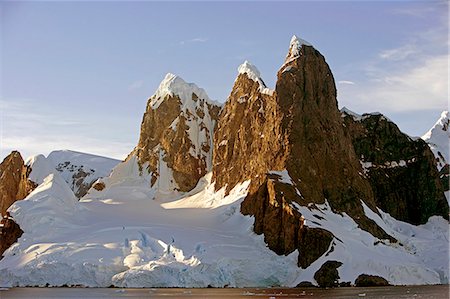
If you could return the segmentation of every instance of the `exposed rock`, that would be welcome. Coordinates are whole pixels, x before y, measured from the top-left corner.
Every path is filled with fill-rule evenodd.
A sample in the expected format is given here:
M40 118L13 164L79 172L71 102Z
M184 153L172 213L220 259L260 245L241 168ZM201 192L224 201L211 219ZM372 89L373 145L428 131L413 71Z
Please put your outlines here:
M414 224L425 224L431 215L440 215L448 219L448 206L443 191L444 191L433 154L425 142L421 139L414 140L400 131L398 127L381 114L366 114L360 119L356 119L348 113L344 113L345 126L352 139L355 151L360 158L364 173L367 177L374 191L377 206L397 219Z
M36 187L36 184L28 179L31 169L25 165L23 160L19 152L14 151L6 157L0 165L0 215L6 215L6 211L15 201L23 199Z
M337 268L339 268L342 264L341 262L335 261L326 261L314 275L314 279L315 279L320 287L325 288L336 287L339 285L338 281L340 277Z
M105 187L105 183L101 181L98 181L94 183L92 187L93 188L98 191L102 191Z
M388 286L389 282L385 279L382 277L376 276L374 275L360 274L355 281L355 286L358 287L364 287L383 286Z
M113 159L90 154L67 150L52 151L46 159L48 163L56 169L61 175L73 191L76 197L79 198L83 197L98 179L109 175L112 169L121 161Z
M360 227L380 238L392 238L373 222L365 216L360 200L364 201L372 210L376 211L373 193L369 182L360 174L361 168L350 138L343 130L343 122L337 107L335 83L330 70L323 56L306 42L293 38L286 61L278 73L278 78L274 92L267 89L254 66L246 62L239 67L239 74L229 97L219 117L218 124L214 134L213 180L217 189L225 187L227 192L240 182L251 180L249 193L242 204L241 213L255 216L254 228L256 233L263 233L266 241L270 248L279 254L287 254L296 249L311 255L307 257L299 257L299 265L306 267L328 249L332 237L330 233L320 229L309 231L301 228L301 214L291 207L292 201L304 206L310 203L322 204L326 198L335 212L345 212L354 218ZM291 181L287 183L283 183L271 176L271 171L286 171Z
M311 283L313 282L307 281L303 281L301 282L298 284L297 284L296 288L316 288L316 286Z
M139 143L131 155L137 155L142 170L152 174L152 184L156 184L158 176L165 180L172 180L170 190L191 191L196 185L199 179L212 169L211 163L212 155L212 136L215 124L220 110L219 106L214 104L208 97L204 91L193 84L186 83L180 78L169 73L162 82L154 95L149 99L142 123Z
M443 166L439 172L439 177L444 190L445 191L446 191L450 190L449 184L450 178L450 169L449 164L446 164L444 167Z
M20 227L16 224L12 218L7 215L6 215L1 219L0 224L0 257L2 257L4 252L13 244L18 240L23 233L23 232Z
M317 228L309 228L303 225L303 220L301 215L291 204L291 199L295 197L292 186L278 181L273 175L269 175L265 184L261 185L256 193L250 193L242 204L241 211L244 215L249 214L255 216L254 231L258 234L264 233L264 238L269 247L278 254L289 254L297 249L299 250L298 265L303 268L306 268L313 262L327 251L333 238L332 234L325 230Z

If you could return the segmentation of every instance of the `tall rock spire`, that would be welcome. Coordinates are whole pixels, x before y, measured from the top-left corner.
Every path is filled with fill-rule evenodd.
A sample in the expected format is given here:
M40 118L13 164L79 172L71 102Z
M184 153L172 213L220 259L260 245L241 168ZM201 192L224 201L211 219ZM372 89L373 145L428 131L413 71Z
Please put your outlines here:
M281 255L300 249L299 266L306 267L327 251L333 238L332 234L322 229L311 229L301 224L301 214L293 208L291 202L306 206L312 203L321 204L327 201L335 212L345 212L354 218L362 228L381 238L390 238L381 228L365 216L361 201L376 211L373 194L369 183L360 175L361 167L355 153L349 136L344 133L342 120L337 107L336 88L332 74L323 56L308 43L294 36L291 41L286 61L278 73L275 91L270 94L261 93L259 83L240 74L220 115L215 135L214 166L213 170L216 189L224 187L229 190L242 181L251 180L250 190L241 207L243 213L255 216L255 233L263 233L270 248Z

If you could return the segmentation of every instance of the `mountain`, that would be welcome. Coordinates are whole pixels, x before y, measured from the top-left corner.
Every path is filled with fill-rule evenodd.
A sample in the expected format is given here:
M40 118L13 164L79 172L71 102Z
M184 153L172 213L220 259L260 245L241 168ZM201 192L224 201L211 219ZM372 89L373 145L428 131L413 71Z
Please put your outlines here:
M212 148L214 128L220 108L218 104L210 100L205 91L192 83L187 83L181 78L169 73L165 77L156 92L149 100L142 122L139 143L131 155L135 155L142 171L151 174L151 186L156 186L161 191L190 191L195 187L199 179L212 169Z
M49 162L61 175L78 198L80 198L85 195L95 181L100 178L107 177L115 166L121 162L118 160L104 157L90 154L67 150L62 150L58 151L54 151L49 154L47 158Z
M352 139L353 146L362 166L364 175L370 183L374 191L376 206L397 219L413 224L423 224L427 222L430 216L437 215L448 217L448 206L443 192L444 188L439 180L439 175L434 156L427 144L421 139L412 139L401 131L394 123L380 113L358 115L344 108L341 113L344 120L345 129Z
M448 203L450 204L450 196L449 192L450 188L449 183L450 178L449 155L450 132L449 131L450 120L448 111L443 111L440 118L432 128L424 135L422 137L423 140L428 143L435 157L441 181L445 191Z
M87 192L87 191L96 180L104 176L108 176L112 168L121 161L89 154L71 151L67 150L51 152L47 158L42 155L38 155L30 157L24 162L19 152L14 151L8 156L4 160L0 165L0 201L1 213L4 217L2 221L2 234L0 237L0 255L15 242L21 236L23 232L21 228L29 226L32 227L37 223L41 223L45 216L38 214L32 219L39 219L39 221L29 221L26 223L22 222L20 228L15 221L21 216L8 217L6 212L11 205L17 201L27 198L27 202L32 201L30 193L39 186L38 190L54 190L48 186L53 186L55 180L58 185L69 190L68 192L63 192L60 198L64 200L75 196L79 198ZM45 214L55 209L51 201L46 209L39 205L39 209ZM16 207L25 203L17 203ZM49 184L49 176L52 177Z
M358 115L347 110L338 111L334 78L324 56L309 43L294 36L291 41L286 59L277 74L275 89L268 88L256 67L247 61L238 67L237 77L223 107L210 100L204 90L169 73L148 101L142 121L138 144L125 161L116 165L109 176L97 180L79 202L62 177L65 173L54 172L44 177L33 170L29 175L40 185L23 200L15 202L8 210L24 234L5 252L0 264L0 286L69 285L135 287L255 287L303 285L307 282L325 287L370 280L395 284L429 284L448 283L448 209L433 154L424 142L412 140L381 114ZM50 168L50 158L36 157L30 165L34 170Z
M443 111L440 117L434 126L425 134L421 138L429 144L436 158L438 169L441 170L444 166L448 164L450 160L449 155L449 150L450 134L449 127L450 123L449 112L447 111Z

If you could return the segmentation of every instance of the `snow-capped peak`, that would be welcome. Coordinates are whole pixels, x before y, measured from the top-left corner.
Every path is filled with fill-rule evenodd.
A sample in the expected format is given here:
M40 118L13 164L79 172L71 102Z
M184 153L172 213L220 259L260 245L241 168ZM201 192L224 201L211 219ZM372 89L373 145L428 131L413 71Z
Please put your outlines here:
M300 51L303 45L308 46L312 46L310 43L300 38L299 38L295 35L293 35L290 42L289 51L287 57L286 56L286 61L289 61L301 55L301 51Z
M259 70L252 64L248 61L246 60L245 62L238 67L238 70L239 74L247 74L248 77L253 80L259 82L257 81L261 81L260 74ZM261 82L264 86L265 87L264 83L262 82Z
M444 165L450 161L449 147L450 137L450 133L449 128L450 124L449 111L443 111L440 117L433 127L426 133L420 138L427 142L435 155L438 163L438 169L441 169Z
M246 60L245 62L241 64L238 68L238 73L241 74L246 74L248 78L254 81L259 83L259 89L262 93L271 95L272 93L273 95L273 90L267 88L261 77L259 70L252 64L248 61Z
M180 77L169 72L162 81L154 94L150 99L150 104L152 109L157 109L167 96L178 96L182 102L183 107L188 101L191 101L194 93L199 99L203 99L210 104L221 105L216 102L211 100L208 96L204 89L200 88L194 83L187 83Z

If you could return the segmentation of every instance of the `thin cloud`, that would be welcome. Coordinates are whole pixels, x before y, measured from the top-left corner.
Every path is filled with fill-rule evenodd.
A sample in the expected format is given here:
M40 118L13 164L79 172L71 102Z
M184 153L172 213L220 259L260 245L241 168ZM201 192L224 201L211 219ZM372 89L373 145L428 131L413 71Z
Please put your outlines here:
M447 108L448 90L448 66L449 54L435 57L429 57L409 67L394 68L388 72L381 72L374 78L358 88L340 90L341 97L347 99L352 99L351 104L344 100L343 103L359 111L403 112L410 111L441 110Z
M445 19L440 19L440 25L430 29L411 34L406 41L395 48L385 49L379 52L377 56L360 69L358 75L362 77L351 89L342 84L338 92L340 104L362 112L379 111L385 113L413 113L432 110L436 111L448 109L448 79L449 55L447 48L449 43L447 33L447 23Z
M337 82L339 83L338 84L353 85L355 85L355 82L346 80L341 80Z
M422 3L417 3L417 5L408 7L394 9L391 11L393 14L410 16L418 18L424 18L428 17L437 13L446 12L448 9L448 4L447 0L443 0L439 1L427 2L426 5L419 5Z
M128 86L128 90L131 91L137 90L143 87L144 83L144 81L142 80L138 80L132 83Z
M416 54L418 53L417 46L413 44L409 44L393 49L383 50L379 55L379 57L386 60L397 61L403 60L406 59L412 55Z
M180 45L183 45L191 43L203 43L208 41L208 39L206 38L197 37L189 40L184 41L180 41Z

